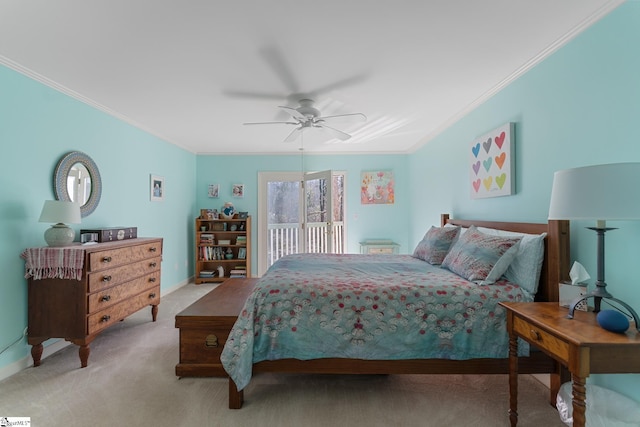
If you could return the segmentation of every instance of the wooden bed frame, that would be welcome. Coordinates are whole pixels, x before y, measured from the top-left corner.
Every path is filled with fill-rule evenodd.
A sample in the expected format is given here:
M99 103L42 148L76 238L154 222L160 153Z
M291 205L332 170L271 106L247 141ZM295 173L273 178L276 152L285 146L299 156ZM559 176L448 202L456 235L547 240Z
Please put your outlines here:
M503 359L480 359L458 360L433 359L393 360L370 360L335 358L307 360L287 359L257 362L253 366L253 374L264 372L321 374L508 374L509 361L508 357ZM516 232L535 234L546 232L544 261L536 301L558 301L559 282L568 278L570 256L569 251L569 221L551 220L546 224L464 220L451 219L448 214L441 214L441 225L449 224L467 227L472 225ZM520 358L518 364L518 373L529 374L551 374L549 403L554 405L561 382L567 380L567 375L558 363L540 351L532 350L530 356ZM233 380L229 379L229 409L241 409L244 399L244 392L238 390Z

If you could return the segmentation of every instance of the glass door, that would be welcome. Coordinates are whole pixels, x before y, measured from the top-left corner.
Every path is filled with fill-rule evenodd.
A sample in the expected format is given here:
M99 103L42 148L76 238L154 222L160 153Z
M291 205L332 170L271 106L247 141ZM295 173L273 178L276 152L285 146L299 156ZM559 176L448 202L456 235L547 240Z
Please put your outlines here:
M343 253L345 229L344 218L344 173L323 172L304 174L300 172L259 172L258 210L258 276L262 275L273 263L283 256L290 254L310 252L319 253Z

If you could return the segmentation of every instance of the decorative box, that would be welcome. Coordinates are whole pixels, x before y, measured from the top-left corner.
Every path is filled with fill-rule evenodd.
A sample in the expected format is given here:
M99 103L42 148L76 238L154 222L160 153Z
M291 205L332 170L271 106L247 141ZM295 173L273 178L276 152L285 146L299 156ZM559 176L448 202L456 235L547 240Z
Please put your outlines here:
M87 241L95 241L100 243L105 242L137 238L137 227L112 227L114 228L94 229L83 229L80 231L81 237L81 242L83 239L82 235L92 235L90 240L84 240Z

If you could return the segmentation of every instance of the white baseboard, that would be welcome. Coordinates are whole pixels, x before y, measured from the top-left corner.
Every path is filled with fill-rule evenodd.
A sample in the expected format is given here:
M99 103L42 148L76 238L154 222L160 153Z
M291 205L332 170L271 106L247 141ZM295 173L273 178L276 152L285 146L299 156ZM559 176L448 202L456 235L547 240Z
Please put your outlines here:
M33 366L33 360L30 353L23 358L0 369L0 381L5 379L29 367ZM71 344L71 343L62 339L60 339L44 347L41 359L42 360L61 350Z

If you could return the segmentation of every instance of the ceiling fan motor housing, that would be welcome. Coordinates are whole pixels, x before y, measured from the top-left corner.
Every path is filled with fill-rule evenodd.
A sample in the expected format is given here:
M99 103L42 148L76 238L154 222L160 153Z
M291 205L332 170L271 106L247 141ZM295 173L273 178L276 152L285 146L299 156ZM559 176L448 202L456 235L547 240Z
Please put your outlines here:
M305 116L310 119L320 116L320 111L313 107L314 101L309 99L301 99L299 102L300 106L296 110L301 114Z

